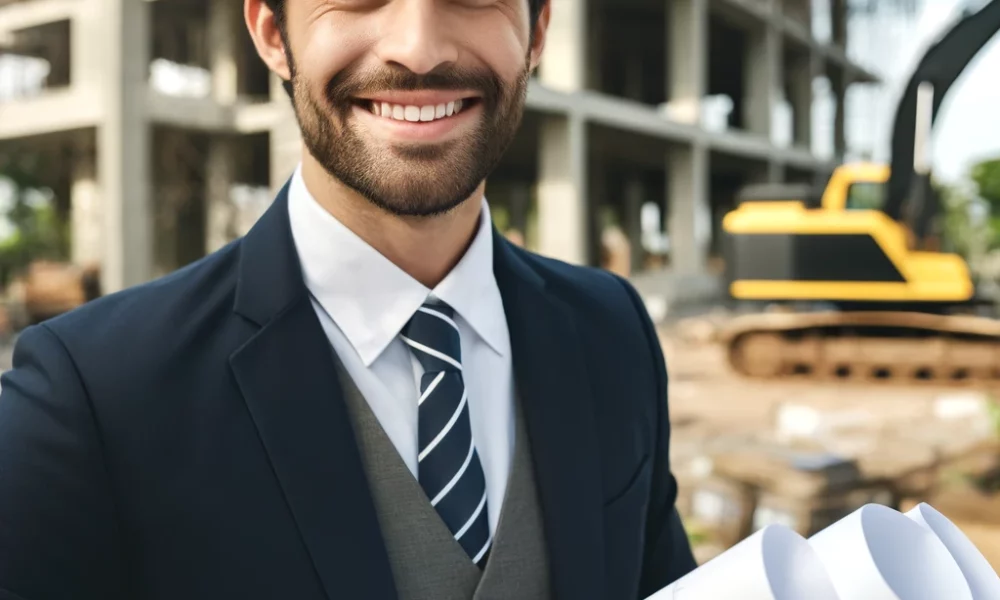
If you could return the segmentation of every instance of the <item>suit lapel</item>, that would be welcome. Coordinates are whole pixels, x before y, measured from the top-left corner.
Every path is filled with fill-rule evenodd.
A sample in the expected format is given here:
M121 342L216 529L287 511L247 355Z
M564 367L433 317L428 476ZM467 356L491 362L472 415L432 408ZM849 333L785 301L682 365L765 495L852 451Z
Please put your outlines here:
M287 187L243 241L235 311L261 328L230 359L231 367L316 570L329 598L374 598L395 600L396 593L375 510L336 372L333 351L312 308L302 278L287 218Z
M553 590L556 600L579 600L604 597L604 555L602 498L594 403L587 381L587 366L580 351L580 341L571 310L545 291L543 280L523 262L506 240L494 231L494 270L501 293L511 338L515 382L520 395L532 448L544 518L544 526L550 557Z

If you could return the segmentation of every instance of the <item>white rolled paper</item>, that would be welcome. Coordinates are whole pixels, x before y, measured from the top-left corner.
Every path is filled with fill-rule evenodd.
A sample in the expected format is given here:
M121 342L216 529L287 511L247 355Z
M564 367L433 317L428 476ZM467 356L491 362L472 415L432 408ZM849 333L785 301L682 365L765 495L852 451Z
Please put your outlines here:
M985 558L968 538L959 528L942 514L926 503L921 503L906 513L907 517L929 530L943 543L960 568L970 588L973 600L1000 600L1000 577Z
M956 561L935 534L897 511L882 505L868 504L811 537L809 542L822 561L841 600L973 600L970 587Z
M782 525L769 525L743 540L731 548L647 599L652 600L812 600L839 600L823 565L807 541L800 535Z

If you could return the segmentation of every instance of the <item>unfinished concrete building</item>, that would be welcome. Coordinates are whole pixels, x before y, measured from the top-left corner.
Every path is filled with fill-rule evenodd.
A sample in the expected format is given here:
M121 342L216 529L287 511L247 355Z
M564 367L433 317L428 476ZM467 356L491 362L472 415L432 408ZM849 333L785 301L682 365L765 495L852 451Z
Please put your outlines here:
M520 232L531 249L572 262L598 264L601 232L616 225L630 241L632 270L711 279L718 253L719 224L739 186L754 181L811 180L827 172L846 150L844 98L850 85L871 83L874 77L847 58L845 0L555 0L545 59L530 87L528 109L520 134L487 188L499 227ZM139 283L188 263L245 232L286 179L298 161L299 141L293 114L280 84L257 59L242 22L241 0L0 0L0 154L12 159L31 156L71 227L72 261L100 264L105 292ZM819 116L814 107L823 93L834 110ZM816 33L818 20L827 23L827 34Z

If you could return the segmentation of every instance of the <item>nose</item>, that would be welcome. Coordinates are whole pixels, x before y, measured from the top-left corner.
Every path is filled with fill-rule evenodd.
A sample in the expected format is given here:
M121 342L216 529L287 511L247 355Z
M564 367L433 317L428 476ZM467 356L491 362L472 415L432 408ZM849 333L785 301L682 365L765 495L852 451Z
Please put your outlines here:
M439 0L393 0L388 6L383 28L379 33L380 39L376 47L376 54L386 64L402 66L416 74L426 74L444 64L455 63L458 59L459 51L457 43L443 23L445 16Z

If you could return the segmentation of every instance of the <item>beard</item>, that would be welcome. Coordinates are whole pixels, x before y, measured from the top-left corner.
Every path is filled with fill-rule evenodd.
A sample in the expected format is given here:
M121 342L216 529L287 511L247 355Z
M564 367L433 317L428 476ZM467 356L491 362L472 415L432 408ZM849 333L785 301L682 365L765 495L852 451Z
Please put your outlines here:
M522 120L530 71L529 59L514 82L506 82L490 70L467 70L451 67L437 69L421 76L403 68L384 67L378 71L361 72L356 69L344 69L326 84L322 98L315 97L308 82L296 72L294 61L290 61L292 100L304 143L309 152L331 176L359 194L381 210L399 216L429 217L449 212L469 198L497 165L516 135ZM479 95L481 120L472 132L460 138L437 144L384 144L367 133L354 114L358 97L390 91L436 90L475 90Z

